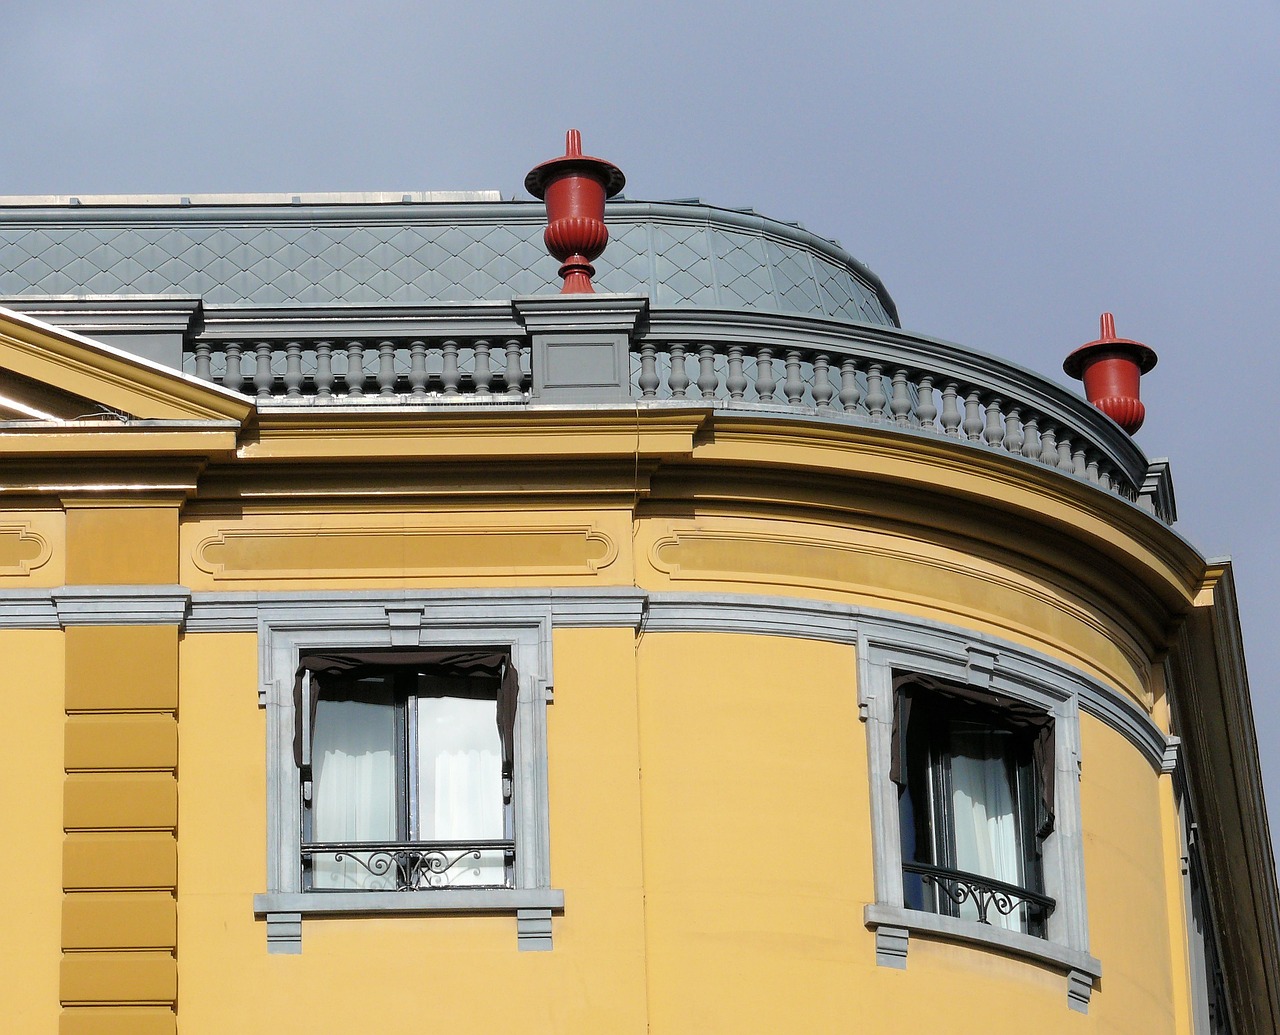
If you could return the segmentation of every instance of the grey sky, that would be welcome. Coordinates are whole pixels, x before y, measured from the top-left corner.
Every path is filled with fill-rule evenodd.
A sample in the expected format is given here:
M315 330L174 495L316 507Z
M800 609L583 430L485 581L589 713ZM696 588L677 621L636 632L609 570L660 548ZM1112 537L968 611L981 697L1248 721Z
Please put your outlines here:
M1152 344L1161 363L1143 382L1149 419L1137 439L1148 455L1172 458L1183 534L1209 555L1234 555L1273 830L1280 834L1280 651L1273 620L1280 603L1280 557L1270 539L1280 521L1280 486L1269 428L1280 372L1273 335L1280 322L1280 187L1280 4L1255 0L1226 5L1180 2L788 4L565 3L321 3L56 3L8 6L0 39L0 194L494 188L515 196L530 165L559 153L566 127L582 128L587 149L621 165L631 198L700 197L716 205L748 205L837 239L884 278L908 328L1002 355L1058 379L1062 356L1096 334L1099 311L1114 310L1119 334Z

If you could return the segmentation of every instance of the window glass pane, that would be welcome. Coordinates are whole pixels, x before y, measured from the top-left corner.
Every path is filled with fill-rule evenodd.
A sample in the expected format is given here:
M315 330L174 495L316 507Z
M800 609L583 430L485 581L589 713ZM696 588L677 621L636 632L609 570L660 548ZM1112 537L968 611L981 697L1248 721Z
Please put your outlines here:
M310 840L323 842L394 841L397 837L396 767L396 732L394 699L391 689L377 681L371 688L355 691L344 697L321 696L317 706L313 750L314 785ZM395 876L369 872L370 857L364 855L337 860L332 856L316 857L312 869L312 887L320 888L393 889Z
M1010 732L957 722L950 731L951 805L954 825L956 868L1018 886L1023 884L1022 859L1014 765L1014 735ZM991 924L1012 929L1021 929L1021 908L1005 918L994 906L987 912ZM961 917L977 918L977 911L971 901L961 905Z
M455 695L444 691L417 699L417 800L419 840L431 841L503 839L505 833L501 777L501 748L496 719L496 698ZM504 858L501 852L483 852L478 859L472 854L450 853L442 871L432 875L432 885L505 884Z

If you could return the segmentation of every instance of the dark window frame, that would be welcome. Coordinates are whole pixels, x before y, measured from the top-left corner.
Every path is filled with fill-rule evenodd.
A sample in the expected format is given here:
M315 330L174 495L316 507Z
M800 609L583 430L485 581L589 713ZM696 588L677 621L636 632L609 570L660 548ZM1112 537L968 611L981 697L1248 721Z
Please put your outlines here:
M962 904L972 904L978 923L989 924L999 915L1015 916L1019 932L1046 939L1048 918L1057 904L1045 894L1044 841L1054 827L1053 800L1054 735L1053 716L1039 708L983 689L951 683L912 673L894 678L894 718L891 753L891 777L898 788L898 822L902 863L903 896L905 908L960 918ZM1005 756L1010 769L1020 876L1014 883L959 868L952 782L953 736L966 729L1007 735L1009 748Z
M484 886L510 889L515 886L516 848L513 785L514 740L519 678L508 648L423 649L394 647L383 649L332 650L300 656L294 683L294 754L300 777L299 795L303 890L312 893L350 889L323 889L312 885L312 861L318 857L353 859L371 873L394 878L397 890L431 890L437 886L430 881L470 858L478 859L486 852L503 853L503 882ZM448 680L456 695L494 699L501 755L502 838L449 841L415 838L413 772L417 746L409 719L412 699L434 696L423 692L422 680ZM317 842L313 840L313 749L318 706L322 697L334 692L358 696L358 683L376 679L390 682L395 727L396 841Z

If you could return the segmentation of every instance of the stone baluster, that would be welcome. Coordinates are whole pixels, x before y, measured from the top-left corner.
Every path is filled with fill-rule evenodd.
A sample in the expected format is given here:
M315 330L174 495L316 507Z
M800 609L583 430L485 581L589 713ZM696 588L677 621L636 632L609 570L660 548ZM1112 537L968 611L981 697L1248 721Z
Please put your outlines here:
M839 399L843 412L856 412L862 393L858 382L856 362L852 359L844 359L841 365L841 388L839 394Z
M442 372L441 377L445 397L451 398L459 395L460 373L458 361L458 343L453 340L446 340L442 347Z
M1058 454L1056 438L1056 428L1052 425L1048 425L1041 434L1041 451L1038 458L1042 464L1052 467L1056 467Z
M1023 442L1021 448L1022 456L1034 460L1039 458L1041 446L1038 424L1038 419L1032 414L1023 425Z
M936 422L938 411L934 401L934 390L931 376L926 375L921 378L917 387L917 400L914 415L918 425L921 429L936 433L938 429Z
M814 375L812 391L813 400L818 412L831 411L831 400L834 394L834 388L831 381L830 372L830 361L828 355L820 354L814 358Z
M1096 485L1100 484L1099 466L1096 456L1089 456L1087 460L1085 475L1086 479L1092 484Z
M390 341L384 341L379 344L377 381L381 398L395 395L397 377L395 369L395 345Z
M896 369L892 376L891 393L889 404L891 416L894 423L900 426L909 426L910 420L911 402L907 382L907 372L903 369Z
M795 350L789 350L786 355L785 366L784 393L789 406L797 407L802 404L805 389L805 385L801 375L800 353Z
M942 402L941 423L944 435L958 439L961 435L962 416L959 408L958 395L958 388L956 382L947 382L944 386L942 394Z
M672 398L677 399L687 398L687 391L690 381L687 373L686 360L686 351L683 345L673 343L670 347L670 359L671 367L668 380Z
M1001 400L997 398L992 398L986 407L985 420L982 437L987 447L996 448L1003 444L1004 431L1001 419Z
M271 344L267 342L260 342L255 346L256 364L253 380L256 396L261 399L270 397L273 385L273 378L271 366L272 352Z
M1100 471L1099 476L1098 483L1101 488L1108 491L1112 491L1114 487L1109 468L1104 466Z
M410 354L410 364L408 376L411 397L421 398L427 395L427 375L426 357L427 347L425 342L419 340L411 343L409 348Z
M347 397L358 397L363 396L366 377L363 365L363 355L364 351L362 343L358 341L353 341L348 343L346 351L347 355L347 367L344 377Z
M199 380L212 381L211 373L210 346L206 343L196 343L195 348L195 375Z
M225 346L226 368L223 379L223 386L235 392L241 392L244 381L241 364L242 352L240 343L230 342Z
M1058 440L1058 453L1056 465L1058 469L1074 474L1074 462L1071 438L1065 434Z
M744 399L749 382L745 373L744 352L742 346L730 346L728 350L728 367L726 385L731 400L740 400Z
M473 374L474 394L481 396L487 396L491 394L492 372L490 354L490 346L487 340L479 339L473 344Z
M286 346L286 368L284 376L284 384L287 398L299 398L302 394L303 375L302 368L302 348L299 342L289 342Z
M1024 433L1020 415L1020 410L1017 406L1010 408L1005 418L1004 448L1011 453L1020 454L1024 440Z
M653 342L646 342L641 345L640 352L640 372L638 382L642 398L656 398L660 380L657 373L656 350Z
M965 400L965 417L962 424L962 430L967 440L974 442L981 441L984 428L983 410L978 392L974 390L969 392Z
M715 357L713 345L703 344L699 349L698 359L699 371L696 384L702 399L714 399L719 385L719 378L714 368Z
M1072 452L1072 461L1071 472L1080 477L1084 478L1087 474L1087 464L1084 446L1077 446Z
M331 399L334 380L332 362L332 347L330 342L318 342L316 348L316 371L314 377L317 398Z
M523 396L522 388L523 374L521 353L522 349L520 339L507 339L505 346L506 362L504 374L504 382L506 386L506 395L511 396Z
M776 380L772 371L772 350L766 347L762 347L757 352L756 375L756 389L758 397L761 402L767 403L772 401L776 385Z
M872 421L879 422L885 419L885 407L888 402L888 398L884 390L881 364L874 363L869 366L867 377L867 394L865 402L869 416Z

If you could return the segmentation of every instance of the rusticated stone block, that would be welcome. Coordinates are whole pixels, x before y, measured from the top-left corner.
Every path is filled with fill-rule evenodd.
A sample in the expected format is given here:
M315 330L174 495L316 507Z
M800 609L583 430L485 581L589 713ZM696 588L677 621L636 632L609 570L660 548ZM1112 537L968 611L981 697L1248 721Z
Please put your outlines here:
M175 1001L177 992L177 962L170 951L146 952L88 951L64 954L61 966L60 996L64 1005L76 1003L94 1004L115 1002L144 1004Z
M177 763L177 723L168 715L126 714L122 715L74 715L67 719L65 738L65 765L67 770L94 769L174 769Z
M177 873L176 841L172 835L164 833L134 832L130 833L72 833L65 838L63 849L63 885L66 890L102 890L140 888L170 888L175 886Z
M177 626L72 626L65 630L66 660L66 707L67 711L177 710Z
M176 945L176 900L170 892L78 892L67 894L63 901L62 928L62 944L65 949L111 949L118 948L141 949L168 949Z
M176 1015L172 1008L165 1006L152 1007L70 1007L62 1011L59 1026L59 1035L176 1035Z
M123 828L174 828L177 822L177 782L171 773L120 774L110 773L92 773L68 775L64 788L64 827L68 830Z

